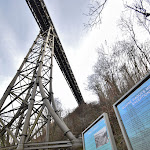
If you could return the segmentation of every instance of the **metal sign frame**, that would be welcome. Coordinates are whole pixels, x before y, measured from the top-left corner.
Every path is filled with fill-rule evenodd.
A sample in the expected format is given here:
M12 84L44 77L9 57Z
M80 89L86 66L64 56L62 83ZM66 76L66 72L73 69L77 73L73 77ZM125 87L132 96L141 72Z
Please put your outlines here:
M102 119L106 120L105 121L106 126L109 139L111 144L112 150L117 150L116 144L114 138L110 124L109 119L107 113L103 113L102 115L98 117L95 121L82 132L82 136L83 146L83 150L86 150L85 147L84 134L90 129L97 123Z
M113 106L117 119L123 135L125 142L127 146L128 150L133 150L132 145L131 147L131 143L129 139L129 138L125 129L125 127L123 123L118 109L117 106L122 102L129 96L134 92L142 85L149 79L150 79L150 73L146 76L140 81L135 85L126 93L116 102L113 104Z

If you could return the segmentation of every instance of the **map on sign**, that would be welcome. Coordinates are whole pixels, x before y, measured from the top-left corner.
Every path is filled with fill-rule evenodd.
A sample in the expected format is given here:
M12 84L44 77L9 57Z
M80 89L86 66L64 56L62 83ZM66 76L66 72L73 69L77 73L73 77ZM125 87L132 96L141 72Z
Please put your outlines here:
M120 103L117 106L118 111L123 123L125 130L127 134L133 150L149 150L150 148L150 79L149 79L145 82L133 92L126 98Z
M97 119L99 120L97 120L89 127L84 131L83 132L83 137L84 149L87 150L113 150L112 146L114 145L115 149L116 147L115 143L112 142L114 142L114 138L111 142L112 137L113 138L111 129L110 128L110 124L109 126L109 130L108 127L108 123L109 123L108 118L106 122L106 118L104 116L107 114L103 115L101 115L103 116ZM109 136L111 135L111 137ZM111 134L110 133L111 131Z

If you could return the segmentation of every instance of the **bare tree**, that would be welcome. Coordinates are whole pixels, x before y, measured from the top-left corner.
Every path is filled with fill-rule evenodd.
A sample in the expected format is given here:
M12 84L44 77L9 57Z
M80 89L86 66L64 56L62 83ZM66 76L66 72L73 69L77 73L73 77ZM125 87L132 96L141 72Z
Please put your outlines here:
M149 0L134 0L134 1L131 6L126 3L125 5L126 7L131 9L135 11L135 12L144 16L145 18L146 20L148 16L149 18L150 14L150 10L147 11L148 7L149 4L150 6L150 4Z
M118 124L112 106L114 103L116 101L131 88L133 87L135 83L139 81L142 77L148 73L150 68L149 54L150 52L149 48L150 44L146 42L141 43L138 39L135 31L135 27L131 18L122 17L120 23L121 28L126 36L125 40L117 41L111 47L111 53L105 53L108 51L106 46L101 46L98 51L98 58L97 62L94 67L94 73L88 77L88 89L91 90L98 96L100 108L102 112L107 112L108 114L117 145L118 149L126 149L123 139L122 139ZM150 14L146 10L145 2L143 3L144 0L140 0L137 4L139 5L131 5L133 6L126 5L126 7L132 10L137 13L138 17L144 16L146 21L149 21L148 18ZM94 20L94 24L90 23L89 27L93 27L96 24L100 23L102 21L97 22ZM96 7L92 7L94 13L94 8ZM97 15L99 14L95 11ZM106 5L106 0L105 3Z
M91 3L90 5L89 3L89 10L87 14L84 14L89 17L88 23L87 23L83 25L87 28L92 28L97 25L101 23L101 17L102 13L107 1L109 0L92 0Z
M132 4L130 5L127 3L126 2L125 7L129 9L134 11L136 15L137 19L139 25L144 27L146 29L149 34L150 34L150 1L148 0L134 0Z
M100 108L103 112L107 112L109 117L110 121L115 137L118 149L126 149L125 145L123 139L121 138L121 134L112 106L115 102L116 101L126 92L148 72L147 68L148 68L149 64L147 60L148 58L145 52L144 46L148 46L147 45L143 43L142 46L139 42L137 47L135 41L130 38L129 41L124 41L126 40L116 42L112 47L111 45L111 53L107 54L105 53L108 51L105 46L100 47L98 53L98 58L97 62L94 67L94 72L88 79L88 88L93 91L98 96L100 103ZM133 28L127 28L131 33L132 29ZM123 142L124 143L119 143L119 141ZM125 26L126 28L126 23Z
M148 44L147 46L146 42L142 43L139 42L135 32L133 23L130 18L121 17L119 26L120 26L122 30L126 33L126 37L128 37L128 42L123 42L122 45L123 43L122 47L124 47L124 51L125 49L128 54L127 56L131 59L132 59L132 63L134 63L135 71L140 75L138 81L145 73L146 72L150 71L149 70L149 65L150 63L147 51L146 52L145 45L147 48ZM146 70L143 72L141 72L144 68ZM143 67L141 71L140 65L141 66Z

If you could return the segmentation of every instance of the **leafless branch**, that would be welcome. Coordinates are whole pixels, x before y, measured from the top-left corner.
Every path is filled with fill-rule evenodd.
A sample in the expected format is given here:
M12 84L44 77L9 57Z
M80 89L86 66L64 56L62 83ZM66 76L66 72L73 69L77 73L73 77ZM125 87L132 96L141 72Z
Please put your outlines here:
M131 6L127 4L125 4L125 8L126 7L133 10L138 13L144 15L147 19L148 15L149 17L150 15L149 11L148 13L145 5L144 7L144 4L149 4L149 1L137 0L139 1L135 1L132 5L133 6Z
M143 26L148 32L150 35L150 18L149 20L150 12L150 1L148 0L139 0L137 1L135 0L133 4L132 2L132 5L125 4L125 7L131 10L133 10L136 14L137 20L140 26Z
M92 4L89 4L89 10L87 14L85 14L88 18L89 16L89 19L87 23L83 25L86 27L84 28L92 28L97 25L101 23L101 16L104 8L106 4L107 0L100 1L98 0L93 0Z

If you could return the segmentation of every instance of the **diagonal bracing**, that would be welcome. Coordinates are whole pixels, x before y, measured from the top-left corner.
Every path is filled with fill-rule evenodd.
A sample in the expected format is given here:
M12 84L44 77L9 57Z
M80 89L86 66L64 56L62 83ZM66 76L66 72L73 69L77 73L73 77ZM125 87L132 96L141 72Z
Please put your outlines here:
M27 147L31 145L30 149L32 149L32 144L29 144L37 137L43 134L42 128L46 126L46 137L44 141L49 142L50 137L49 136L49 125L53 118L56 123L68 138L73 145L80 145L80 143L71 132L63 121L59 115L55 102L53 95L52 83L53 75L53 58L55 58L76 99L79 105L84 102L78 86L66 56L59 39L53 24L51 20L43 0L26 0L27 3L40 28L40 32L34 42L13 79L6 90L0 101L0 130L1 148L10 149L10 148L19 150L28 149ZM53 147L57 148L57 141L55 146L45 146L44 143L42 149ZM67 144L61 146L70 147L70 142L68 146Z

